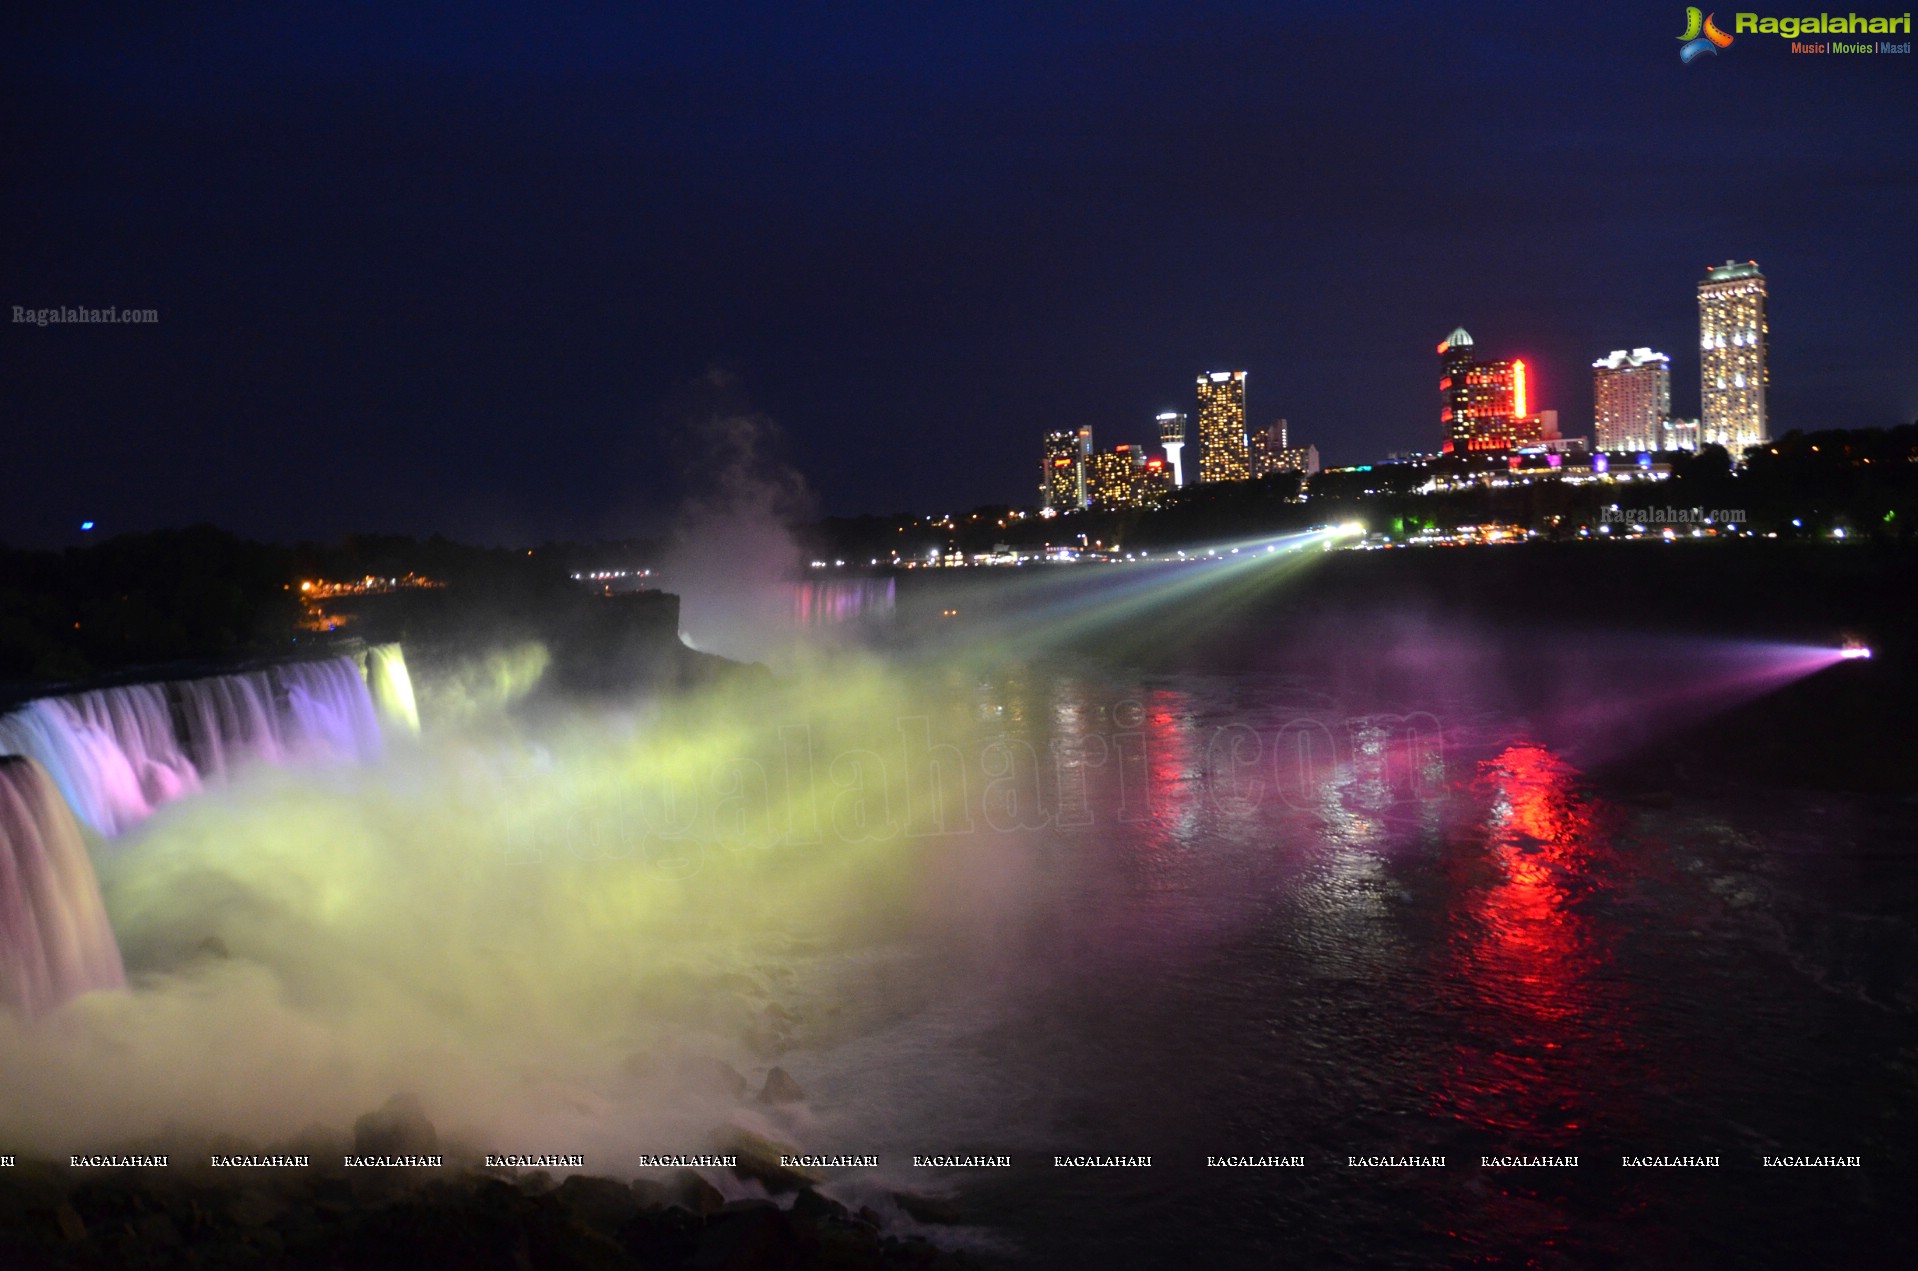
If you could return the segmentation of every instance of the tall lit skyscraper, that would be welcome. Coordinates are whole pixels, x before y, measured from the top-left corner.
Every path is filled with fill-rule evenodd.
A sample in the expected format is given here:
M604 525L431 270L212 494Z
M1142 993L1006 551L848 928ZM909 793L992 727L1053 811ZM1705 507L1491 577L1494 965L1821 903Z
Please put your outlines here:
M1088 504L1089 463L1091 458L1091 429L1087 427L1074 432L1061 430L1046 435L1045 440L1041 487L1045 507L1060 513L1082 508Z
M1745 448L1766 443L1769 439L1766 398L1769 379L1767 299L1766 281L1755 262L1730 262L1710 269L1698 285L1702 393L1701 444L1721 444L1740 458Z
M1056 512L1066 512L1084 505L1080 492L1084 486L1084 470L1078 461L1078 433L1045 433L1045 457L1040 463L1040 494L1045 500L1045 506Z
M1670 414L1670 358L1645 346L1628 351L1616 350L1594 364L1595 444L1599 451L1656 451L1666 447L1664 422Z
M1445 451L1455 454L1504 451L1539 440L1540 420L1532 414L1529 369L1523 360L1477 362L1471 336L1460 326L1436 347L1441 360L1441 423L1445 433Z
M1159 414L1156 421L1159 429L1159 436L1170 466L1172 484L1174 488L1182 487L1185 483L1181 456L1186 434L1187 416L1180 412L1168 411Z
M1197 379L1199 426L1199 482L1247 480L1251 474L1245 423L1245 371L1217 371L1199 375Z

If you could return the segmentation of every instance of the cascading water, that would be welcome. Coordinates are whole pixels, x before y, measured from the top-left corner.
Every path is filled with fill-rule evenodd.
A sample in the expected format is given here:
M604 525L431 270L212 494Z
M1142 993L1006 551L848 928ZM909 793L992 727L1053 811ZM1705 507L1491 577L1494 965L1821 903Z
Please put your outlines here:
M416 734L420 731L418 708L402 646L398 644L372 645L367 649L365 671L368 687L381 722L385 726Z
M894 578L878 579L839 579L799 583L793 589L793 616L797 625L803 627L831 626L851 622L890 618L895 609L896 585Z
M381 751L380 729L368 685L354 659L344 657L323 661L297 663L277 667L275 673L287 696L287 742L303 758L373 760Z
M227 780L241 765L292 761L371 760L381 753L381 730L368 677L377 679L383 699L411 729L418 727L403 655L395 644L372 651L365 676L352 656L289 664L272 669L168 683L117 687L35 701L0 719L0 753L32 757L47 771L79 821L102 835L117 836L167 802L198 790L203 780Z
M201 771L209 777L225 779L233 764L245 761L278 762L284 753L281 723L276 710L273 685L265 671L180 682L175 686L182 704L181 714L191 752Z
M99 887L77 823L46 770L31 758L0 755L0 1008L34 1017L90 990L123 987L125 982L120 953L103 907Z
M103 834L116 834L150 814L160 804L199 788L199 773L180 747L163 685L136 685L39 700L0 720L0 754L31 755L47 770L77 817Z

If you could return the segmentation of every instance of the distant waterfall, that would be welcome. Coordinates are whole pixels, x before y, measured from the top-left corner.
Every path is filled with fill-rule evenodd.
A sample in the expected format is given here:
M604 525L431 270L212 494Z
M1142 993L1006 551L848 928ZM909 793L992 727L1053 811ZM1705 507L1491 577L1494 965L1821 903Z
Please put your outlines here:
M799 627L819 627L891 617L895 609L896 584L893 578L855 578L846 579L809 580L795 585L792 592L794 620Z
M363 675L353 656L286 664L264 670L191 680L103 689L35 701L0 719L0 753L30 756L46 770L79 820L102 835L118 835L165 803L199 789L204 781L226 780L239 767L254 763L375 759L382 749L381 725L367 678L376 678L386 696L398 700L397 681L410 708L411 688L398 646L385 646Z
M0 1011L16 1012L32 1018L85 991L123 987L125 980L120 954L102 903L98 884L76 822L45 769L31 758L0 755Z

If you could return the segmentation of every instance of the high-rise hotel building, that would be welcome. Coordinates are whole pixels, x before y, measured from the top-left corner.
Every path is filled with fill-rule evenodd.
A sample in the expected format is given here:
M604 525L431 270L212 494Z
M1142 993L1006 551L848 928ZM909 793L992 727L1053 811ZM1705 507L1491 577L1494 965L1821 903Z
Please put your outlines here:
M1461 326L1436 347L1441 360L1441 420L1447 453L1502 452L1539 441L1542 428L1540 417L1530 413L1529 369L1522 360L1479 362L1475 356L1473 339Z
M1594 364L1595 446L1600 451L1657 451L1668 447L1664 424L1670 413L1670 357L1642 346L1632 350L1616 350Z
M1721 444L1739 459L1746 448L1769 442L1766 398L1769 379L1767 299L1766 281L1755 262L1731 262L1712 268L1698 285L1701 361L1702 412L1699 441L1703 444Z
M1045 440L1041 487L1044 506L1057 512L1071 511L1087 506L1089 499L1089 469L1092 456L1092 429L1088 426L1075 431L1058 431L1047 434Z
M1197 381L1198 415L1198 478L1200 482L1239 481L1249 479L1252 474L1245 423L1245 371L1217 371L1198 375Z

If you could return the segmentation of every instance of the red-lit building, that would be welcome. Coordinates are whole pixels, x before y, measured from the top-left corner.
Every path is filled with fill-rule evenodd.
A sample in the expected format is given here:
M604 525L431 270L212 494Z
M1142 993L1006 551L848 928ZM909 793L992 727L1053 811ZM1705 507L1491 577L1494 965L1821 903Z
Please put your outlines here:
M1445 434L1444 451L1449 454L1496 453L1539 443L1543 434L1543 421L1532 411L1530 369L1523 360L1481 362L1476 358L1472 338L1461 326L1437 346L1441 361L1441 423Z

